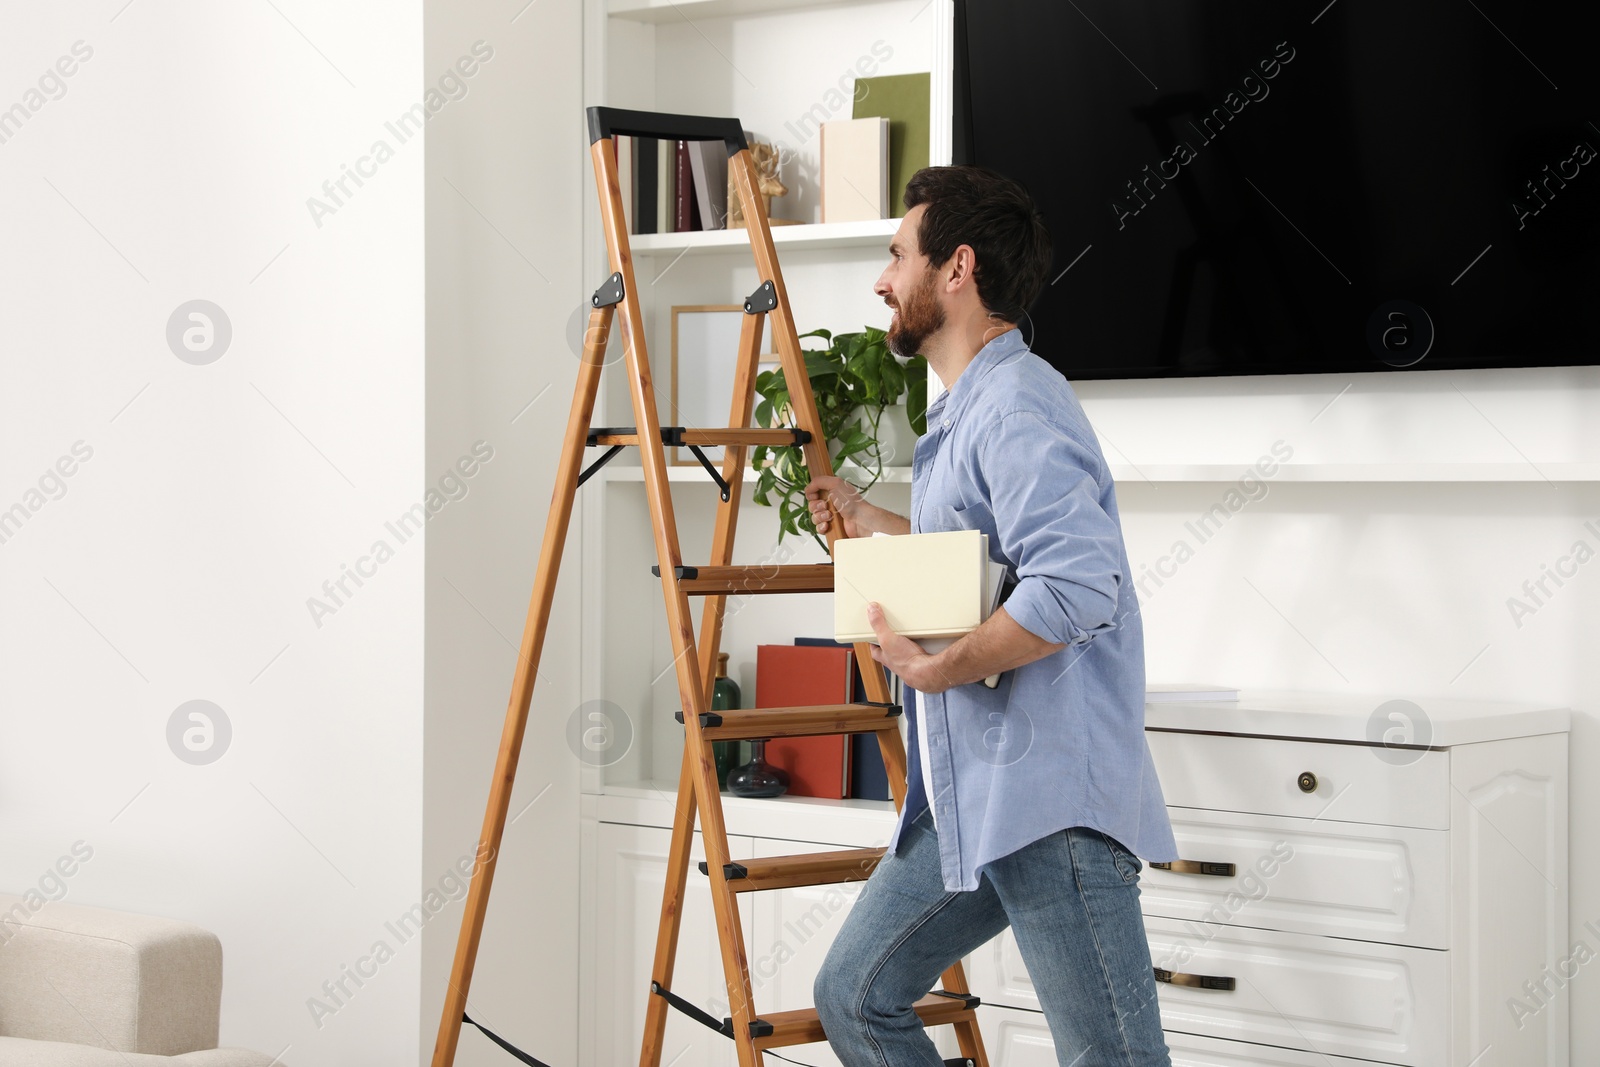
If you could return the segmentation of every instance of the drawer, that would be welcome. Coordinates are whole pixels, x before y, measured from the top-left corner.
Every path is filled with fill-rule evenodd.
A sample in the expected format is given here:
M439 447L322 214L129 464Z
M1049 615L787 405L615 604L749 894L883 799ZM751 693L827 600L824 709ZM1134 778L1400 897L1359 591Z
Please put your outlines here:
M1172 1067L1375 1067L1371 1062L1276 1047L1257 1045L1168 1031L1164 1034L1171 1056ZM979 1008L979 1018L989 1062L994 1067L1059 1067L1051 1032L1042 1014L1012 1010L985 1005Z
M1146 915L1374 941L1437 949L1449 948L1449 866L1448 831L1174 808L1168 810L1181 857L1202 865L1199 870L1176 865L1171 872L1147 865L1141 876L1141 905Z
M1450 791L1448 753L1442 750L1422 751L1415 763L1395 764L1379 759L1380 746L1147 730L1146 735L1167 804L1175 806L1327 820L1446 830L1449 826ZM1299 786L1300 775L1307 772L1315 776L1315 787L1308 793Z
M1158 984L1164 1030L1417 1067L1447 1067L1448 952L1148 917L1146 927L1153 959L1179 964L1169 969L1187 974L1233 979L1234 989L1193 988L1174 984Z
M1168 1031L1166 1037L1173 1067L1374 1067L1370 1062L1343 1057L1222 1040L1195 1035Z

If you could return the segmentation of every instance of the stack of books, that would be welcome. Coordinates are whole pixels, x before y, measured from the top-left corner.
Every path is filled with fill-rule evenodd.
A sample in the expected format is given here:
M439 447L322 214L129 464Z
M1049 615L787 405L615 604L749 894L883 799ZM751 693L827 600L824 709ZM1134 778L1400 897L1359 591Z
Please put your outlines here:
M722 142L670 140L619 135L613 139L622 201L633 235L726 229L727 211L728 159Z

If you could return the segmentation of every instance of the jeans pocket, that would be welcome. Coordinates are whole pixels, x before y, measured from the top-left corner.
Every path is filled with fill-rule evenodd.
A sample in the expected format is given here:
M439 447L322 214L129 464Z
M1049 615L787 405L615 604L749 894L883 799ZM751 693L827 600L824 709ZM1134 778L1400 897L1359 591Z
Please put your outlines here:
M1114 838L1109 835L1102 834L1115 865L1124 882L1128 884L1136 884L1143 866L1141 861L1130 851Z

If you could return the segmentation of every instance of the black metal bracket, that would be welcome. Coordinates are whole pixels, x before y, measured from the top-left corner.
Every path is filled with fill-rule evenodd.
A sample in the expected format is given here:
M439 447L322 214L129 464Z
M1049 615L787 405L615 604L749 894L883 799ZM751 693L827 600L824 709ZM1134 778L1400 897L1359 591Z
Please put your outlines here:
M591 298L592 307L598 308L612 306L622 301L625 295L622 275L618 272L614 272L594 293Z
M943 990L931 990L933 994L948 998L962 1001L967 1010L976 1010L981 1004L981 998L969 993L965 994Z
M615 445L610 447L608 451L592 463L580 474L577 485L581 486L595 473L603 467L623 449L623 445Z
M689 451L693 454L708 473L719 489L721 501L725 503L729 501L731 492L730 485L721 475L705 455L698 445L687 445Z
M713 728L722 726L724 721L722 716L714 712L705 712L700 714L699 719L702 728ZM685 723L684 715L681 710L673 714L675 719L680 725Z
M723 865L724 877L728 880L742 879L748 877L748 869L743 865L732 861ZM700 861L697 866L701 874L709 875L708 862Z
M777 305L777 300L775 286L772 280L767 280L744 301L743 307L746 314L763 314L774 310Z

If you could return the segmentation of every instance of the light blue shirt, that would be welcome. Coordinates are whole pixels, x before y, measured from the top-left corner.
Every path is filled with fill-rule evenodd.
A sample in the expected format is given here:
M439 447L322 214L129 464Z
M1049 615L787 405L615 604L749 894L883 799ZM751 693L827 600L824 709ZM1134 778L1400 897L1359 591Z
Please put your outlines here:
M1145 860L1168 861L1179 858L1144 732L1145 682L1142 621L1123 539L1111 475L1082 407L1065 377L1026 347L1014 328L988 343L927 412L927 431L914 448L910 520L913 533L973 529L986 533L991 559L1005 564L1012 587L1003 607L1024 629L1067 648L1003 674L995 690L976 682L907 700L911 730L908 800L888 849L893 853L905 825L928 809L919 749L924 730L946 890L976 890L981 867L1061 829L1085 825L1111 836Z

